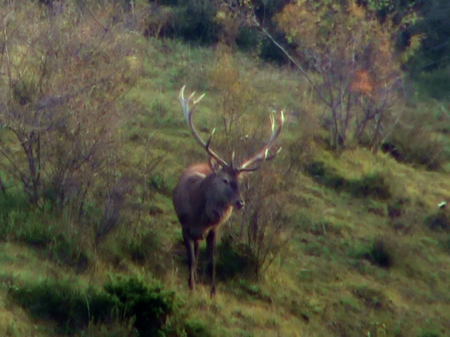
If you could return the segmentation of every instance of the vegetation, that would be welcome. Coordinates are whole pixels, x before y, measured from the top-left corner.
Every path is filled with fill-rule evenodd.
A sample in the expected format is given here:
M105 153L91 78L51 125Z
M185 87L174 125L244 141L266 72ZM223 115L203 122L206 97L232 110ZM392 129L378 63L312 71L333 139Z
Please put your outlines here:
M313 336L444 337L449 329L450 238L449 231L450 150L448 78L448 9L447 1L307 1L230 1L122 0L0 1L0 336L148 337ZM225 224L218 242L218 289L215 299L209 297L206 263L199 266L199 284L194 294L188 290L186 260L180 228L171 203L171 194L183 169L190 163L207 160L187 129L176 97L183 84L206 95L195 119L201 133L217 128L213 146L227 157L235 150L237 162L257 150L270 133L269 117L273 110L285 109L287 122L279 143L283 149L276 159L245 178L241 186L247 207Z

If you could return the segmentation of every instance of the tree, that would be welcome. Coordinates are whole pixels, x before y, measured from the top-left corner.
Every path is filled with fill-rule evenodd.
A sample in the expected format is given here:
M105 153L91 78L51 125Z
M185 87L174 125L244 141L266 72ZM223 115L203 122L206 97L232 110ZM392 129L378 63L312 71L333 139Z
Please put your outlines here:
M134 57L136 49L127 42L129 31L115 19L122 13L115 5L108 6L99 11L80 12L73 3L66 4L57 11L37 4L26 3L22 5L11 4L2 7L1 42L2 47L0 70L0 125L0 148L2 169L20 182L31 203L37 205L45 198L61 208L70 205L82 215L86 196L92 190L95 179L117 160L117 129L124 117L117 103L118 99L132 84L139 70Z
M330 131L330 145L335 149L345 147L351 139L361 142L370 124L372 129L370 143L374 149L380 145L380 135L389 119L387 115L395 98L395 91L400 81L400 64L396 60L395 53L389 30L380 25L378 21L370 17L364 9L352 1L344 5L332 2L323 2L319 3L307 0L300 0L286 6L276 19L280 28L284 30L289 39L296 44L296 59L311 71L312 75L304 73L309 81L315 88L319 98L327 107L328 116L324 118L325 125Z

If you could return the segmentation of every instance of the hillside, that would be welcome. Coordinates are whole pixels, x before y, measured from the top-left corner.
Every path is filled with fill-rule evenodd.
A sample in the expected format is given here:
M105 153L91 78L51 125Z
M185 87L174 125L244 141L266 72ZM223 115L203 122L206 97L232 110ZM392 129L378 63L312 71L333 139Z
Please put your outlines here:
M289 65L278 66L221 44L199 47L177 39L146 37L114 26L100 43L94 38L87 53L77 53L77 63L49 63L56 69L49 85L30 92L21 87L14 94L42 93L63 96L66 87L78 95L60 109L45 105L52 116L67 110L67 128L47 135L40 128L31 127L25 114L22 131L41 134L42 157L49 161L42 165L42 197L35 204L15 172L25 172L30 160L20 155L21 144L14 137L14 124L4 122L10 110L2 108L1 152L0 231L0 336L63 336L116 337L131 336L238 337L347 336L445 337L450 329L450 264L449 207L439 208L441 201L450 201L449 101L417 95L395 103L392 109L403 109L404 123L415 126L412 135L400 127L392 132L410 147L403 158L353 142L336 152L328 142L328 134L322 120L326 111L303 76ZM246 210L236 212L220 231L218 250L218 293L211 299L204 263L200 265L200 284L193 293L187 285L188 271L180 227L170 197L182 170L190 164L207 160L207 154L198 146L186 125L177 97L181 87L206 94L197 111L196 124L203 134L217 127L213 143L227 158L234 149L239 160L246 158L270 136L269 112L284 109L288 118L279 142L283 149L279 156L245 179ZM7 64L24 69L16 79L34 88L35 57L28 63L20 63L32 43L10 47ZM71 35L73 45L55 50L71 54L97 26L96 21L109 22L107 14L79 22L80 31ZM33 11L17 11L14 18L29 17L28 25L42 26L28 16ZM414 159L437 155L438 168ZM38 94L29 95L31 103L12 105L27 108L35 101L42 103ZM72 158L85 157L72 171L68 167ZM249 230L256 213L258 232ZM7 154L17 156L13 170ZM69 178L57 181L59 169ZM2 76L2 95L9 82ZM100 156L92 161L85 151ZM201 261L206 259L202 242ZM67 25L67 18L56 24ZM58 186L64 186L62 198Z

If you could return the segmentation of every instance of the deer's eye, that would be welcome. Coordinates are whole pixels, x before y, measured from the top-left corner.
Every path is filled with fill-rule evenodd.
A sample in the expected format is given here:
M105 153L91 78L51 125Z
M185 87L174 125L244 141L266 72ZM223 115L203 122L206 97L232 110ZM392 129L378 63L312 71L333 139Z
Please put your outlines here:
M226 184L229 184L229 180L227 178L223 178L223 182Z

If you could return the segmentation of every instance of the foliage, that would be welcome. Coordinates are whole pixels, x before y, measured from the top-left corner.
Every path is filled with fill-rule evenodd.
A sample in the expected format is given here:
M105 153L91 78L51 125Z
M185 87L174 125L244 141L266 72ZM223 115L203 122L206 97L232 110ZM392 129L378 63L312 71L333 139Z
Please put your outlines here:
M31 203L42 206L45 198L61 209L67 208L80 217L84 215L86 200L99 185L103 185L103 191L110 192L114 189L115 177L104 173L118 162L117 146L119 139L116 132L124 117L117 103L118 98L132 85L140 69L134 61L136 48L126 41L131 33L121 24L116 24L117 16L123 14L113 5L103 8L93 16L87 16L71 2L56 12L28 3L23 5L1 7L6 19L2 21L3 41L0 87L2 102L0 109L0 120L2 127L0 138L0 148L3 158L1 164L5 171L22 185ZM97 175L105 177L103 184L98 182ZM15 15L5 15L9 12Z
M151 11L149 12L148 25L145 33L148 36L163 37L161 36L181 38L186 41L208 45L218 41L220 29L219 25L215 20L217 9L217 5L215 1L201 0L190 0L184 1L175 0L171 1L157 1L161 3L154 4Z
M413 75L418 75L425 71L444 69L449 66L449 60L448 56L450 49L449 39L450 33L450 25L447 19L450 13L450 6L447 0L432 0L428 1L418 1L420 4L418 10L420 18L408 31L413 34L422 34L424 37L422 41L420 49L409 62L409 66Z
M186 321L185 329L187 337L213 337L213 334L208 330L203 322L199 320L193 319L191 319Z
M432 214L428 215L425 219L424 222L428 228L429 227L432 230L439 230L450 231L450 217L448 213L450 213L444 209Z
M7 289L11 286L29 290L51 274L69 285L59 293L70 293L70 287L82 295L85 307L93 305L90 294L107 292L99 286L112 269L143 281L154 275L185 299L185 304L170 315L160 334L173 337L228 336L384 336L445 336L447 331L448 285L449 233L441 229L429 230L424 218L437 214L436 204L449 196L448 157L442 156L441 169L432 172L394 160L383 154L373 155L367 150L354 147L338 156L328 152L320 125L325 106L314 99L313 91L290 66L278 67L258 61L253 54L243 54L229 48L228 60L215 49L195 46L168 39L141 39L138 34L127 35L127 44L141 43L146 52L131 60L133 64L146 66L136 86L119 106L131 118L118 129L117 158L123 158L107 172L109 180L120 185L136 187L125 198L117 224L123 224L99 246L93 246L93 234L104 220L105 227L115 223L114 202L109 203L102 197L115 189L104 190L106 176L99 173L85 203L82 222L54 206L52 189L47 189L37 207L31 206L20 185L2 170L0 190L0 304L0 336L66 336L62 331L54 331L55 325L80 337L135 337L139 335L132 318L122 319L115 308L110 319L96 321L94 317L61 300L54 308L45 307L47 297L43 295L37 303L49 311L58 308L73 308L73 317L83 317L81 324L73 328L33 314L27 307L21 308ZM266 164L260 171L244 178L242 186L252 188L247 200L248 214L235 212L229 224L222 228L226 244L229 230L233 235L230 247L220 246L217 253L229 256L218 269L234 274L233 280L223 283L215 299L210 301L207 286L200 285L193 294L186 285L180 230L173 212L169 192L183 166L195 158L203 157L184 126L176 96L183 83L193 90L205 91L207 95L198 114L198 125L222 127L221 118L228 107L242 113L235 128L237 142L231 147L218 131L212 145L228 155L235 149L239 160L249 155L263 144L269 132L268 114L271 109L285 108L287 120L280 142L283 149L276 161ZM448 137L446 129L447 103L418 98L399 107L411 131L404 144L428 143L426 135L437 139L444 148ZM274 261L260 279L253 278L257 259L247 243L248 238L263 237L262 247L281 247L277 243L289 242L279 250L269 251L269 261ZM387 185L392 195L390 199L354 194L348 189L354 181L357 187ZM88 8L104 23L95 8L102 5L106 10L111 3L105 0L76 0L78 17L92 18ZM258 215L258 235L246 235L253 213ZM392 267L378 267L383 259L383 250L391 257ZM78 268L77 255L87 257L89 269ZM126 27L135 27L132 17L117 15L118 23L126 19ZM323 162L306 175L303 169L320 158ZM219 83L228 77L229 83L239 82L232 91ZM421 122L409 122L419 111L427 116ZM174 5L174 0L157 0L150 5ZM213 74L221 65L229 70L221 70L216 83ZM234 101L222 105L225 91ZM164 156L164 161L155 169L155 157ZM315 81L317 74L302 62ZM47 295L58 288L49 283ZM284 226L278 235L271 235L278 226ZM91 281L92 291L81 286ZM339 194L330 186L341 185ZM107 313L110 307L106 300L103 305ZM383 242L383 248L373 245L378 241ZM363 137L364 145L370 137L369 133ZM143 282L150 289L154 281ZM62 2L70 10L70 0ZM265 199L266 191L275 192ZM359 85L364 88L364 74ZM17 7L25 2L14 1ZM404 126L401 119L396 128ZM129 180L120 180L125 174Z
M319 3L307 0L302 0L287 5L277 17L277 23L286 34L289 40L297 45L295 64L315 89L319 99L328 108L328 116L324 116L324 124L330 131L330 144L335 150L346 146L353 139L360 143L367 137L369 146L375 150L379 147L384 136L395 123L396 114L391 108L397 97L397 89L400 83L400 64L396 58L393 44L390 36L389 27L382 26L378 21L370 17L362 8L351 0L346 4L326 2ZM301 64L306 66L319 75L317 79L307 74Z
M347 179L341 176L332 168L327 167L323 162L317 161L313 161L307 165L306 172L312 176L315 180L324 185L339 191L345 191L356 197L366 197L370 196L381 199L388 199L391 195L390 188L383 174L376 172L367 174L358 179Z
M255 269L258 264L256 258L247 245L240 243L234 235L228 235L223 237L217 248L218 252L217 267L217 273L218 277L224 280L228 280L237 277L255 277L256 273Z
M284 220L282 203L283 189L287 186L282 184L283 176L273 168L274 163L268 163L262 172L258 172L248 179L250 183L240 186L245 200L249 200L242 214L239 233L229 233L229 240L227 249L234 252L237 256L223 256L224 264L227 264L226 258L240 260L242 264L236 265L236 269L242 269L242 272L249 274L247 263L253 264L252 273L256 276L261 276L280 252L286 242L289 223ZM256 87L250 78L242 74L233 56L227 47L222 45L218 52L217 65L211 73L213 86L220 91L219 110L223 120L225 138L222 140L229 159L235 150L239 149L235 156L242 162L253 153L259 150L263 142L261 133L258 126L261 122L258 115L252 110L261 108L266 114L267 108L263 110L265 102L256 95ZM238 270L229 270L228 272L231 277L237 274ZM289 174L284 174L286 182ZM267 123L267 116L263 123Z
M393 244L389 239L385 238L380 238L369 241L368 243L360 245L350 252L350 255L360 259L364 259L368 261L377 266L384 268L389 268L393 265L394 261L394 249L392 248Z
M449 100L450 84L450 65L446 65L448 66L442 68L426 72L425 71L415 75L414 78L415 83L418 92L424 96L443 101Z
M166 290L160 285L156 283L147 286L142 280L132 277L126 278L114 278L105 284L103 289L89 288L85 290L75 286L70 280L60 281L49 279L35 283L11 286L8 293L15 301L38 317L56 321L59 327L66 333L72 333L86 328L90 322L97 323L105 323L120 320L124 322L132 321L134 327L138 332L140 336L164 336L165 332L173 328L169 326L169 319L178 308L174 293Z
M21 305L31 311L31 313L41 318L55 320L63 331L68 332L73 332L79 329L86 327L90 320L106 320L112 317L112 309L116 304L115 299L107 294L93 289L87 292L84 292L74 286L69 280L63 281L58 281L49 279L33 284L26 285L12 286L9 291L11 297Z
M80 245L80 234L67 230L71 226L56 225L62 219L47 210L34 209L29 206L25 195L20 190L13 193L9 193L5 195L0 195L0 205L2 205L0 216L0 239L21 242L25 243L45 251L49 254L49 258L58 263L69 266L80 272L85 271L89 263L89 255L84 251L85 245Z
M135 278L117 278L104 285L105 292L117 301L116 310L118 310L119 316L128 319L133 318L135 327L139 332L139 336L144 337L156 336L160 331L162 332L170 317L177 308L177 304L175 300L175 294L170 291L164 290L162 286L158 284L154 284L150 286L146 285L143 281Z
M217 103L218 115L220 116L224 127L224 134L225 138L223 141L226 148L228 158L231 158L231 152L238 147L242 148L242 137L250 132L250 123L249 116L251 112L252 105L256 100L256 92L250 78L241 72L237 63L229 48L225 45L220 45L217 51L215 66L210 72L210 76L213 88L217 90L221 93ZM243 155L241 152L236 155Z
M215 17L217 9L215 5L214 1L202 0L190 0L182 2L178 9L177 7L176 18L177 25L176 30L177 35L188 41L200 42L208 44L217 42L218 36L218 25L215 21Z
M448 117L445 112L440 116L435 114L433 110L438 110L440 107L430 104L418 106L418 109L408 109L402 118L402 121L397 125L396 130L389 135L384 146L389 153L390 151L397 160L423 166L429 169L434 170L441 169L450 156L446 139L442 132L437 132L439 128L443 128L443 133L447 133Z

